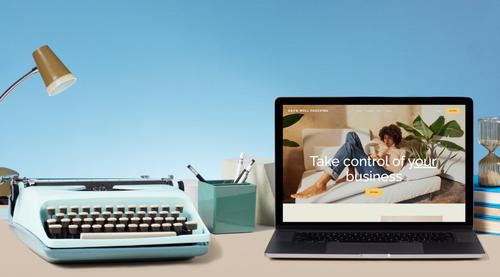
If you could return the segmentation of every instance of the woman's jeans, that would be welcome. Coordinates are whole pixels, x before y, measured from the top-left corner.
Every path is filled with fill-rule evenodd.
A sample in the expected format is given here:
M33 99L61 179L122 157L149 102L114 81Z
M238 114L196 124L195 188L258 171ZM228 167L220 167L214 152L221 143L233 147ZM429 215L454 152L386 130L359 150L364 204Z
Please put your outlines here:
M370 176L385 176L391 174L392 172L377 164L373 161L368 162L369 157L364 151L363 147L360 140L358 136L355 132L349 132L346 137L346 141L339 149L332 160L333 162L336 158L338 161L337 165L331 164L326 168L328 172L333 178L334 180L338 178L346 166L344 162L348 159L353 162L349 162L348 165L352 163L360 174L366 178L370 178Z

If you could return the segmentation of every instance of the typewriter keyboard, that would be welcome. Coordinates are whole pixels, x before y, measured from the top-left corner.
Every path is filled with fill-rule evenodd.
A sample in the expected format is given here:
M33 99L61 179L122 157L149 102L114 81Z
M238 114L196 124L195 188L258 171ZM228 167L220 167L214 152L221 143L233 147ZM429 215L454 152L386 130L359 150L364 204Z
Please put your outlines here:
M47 207L45 211L42 211L42 216L46 232L49 237L55 239L113 239L138 238L163 237L185 235L189 235L198 228L198 223L189 219L189 215L184 213L182 204L173 206L167 205L109 205L107 206L69 206Z

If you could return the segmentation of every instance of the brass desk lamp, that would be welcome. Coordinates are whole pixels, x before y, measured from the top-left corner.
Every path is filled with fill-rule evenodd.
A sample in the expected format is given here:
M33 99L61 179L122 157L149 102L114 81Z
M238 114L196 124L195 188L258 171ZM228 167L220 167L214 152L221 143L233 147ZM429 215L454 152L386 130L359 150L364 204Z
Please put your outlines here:
M75 77L54 53L46 44L34 51L32 55L34 59L36 66L16 81L4 92L0 96L0 103L22 82L31 76L37 73L40 73L50 97L51 96L57 95L65 90L75 83L76 79ZM10 181L19 175L16 171L6 168L0 167L0 205L4 199L2 197L10 194Z

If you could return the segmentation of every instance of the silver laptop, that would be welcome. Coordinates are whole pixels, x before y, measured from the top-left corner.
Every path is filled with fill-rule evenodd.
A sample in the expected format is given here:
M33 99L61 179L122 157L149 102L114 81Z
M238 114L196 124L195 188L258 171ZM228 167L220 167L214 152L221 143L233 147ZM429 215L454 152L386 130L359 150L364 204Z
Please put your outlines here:
M275 103L276 213L276 229L265 251L265 255L272 258L407 259L468 259L484 257L485 253L473 229L473 104L471 98L447 97L355 97L333 98L304 97L300 98L278 98Z

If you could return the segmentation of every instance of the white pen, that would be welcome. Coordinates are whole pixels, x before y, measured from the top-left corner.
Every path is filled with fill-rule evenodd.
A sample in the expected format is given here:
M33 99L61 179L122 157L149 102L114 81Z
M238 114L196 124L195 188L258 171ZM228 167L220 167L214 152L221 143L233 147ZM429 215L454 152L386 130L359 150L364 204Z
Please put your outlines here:
M236 181L239 176L241 172L240 172L242 167L243 167L244 156L244 152L241 152L240 155L238 162L236 171L235 173L234 182L236 182Z
M244 182L248 176L249 173L253 166L256 160L252 159L249 165L242 171L240 175L235 182L239 184Z

